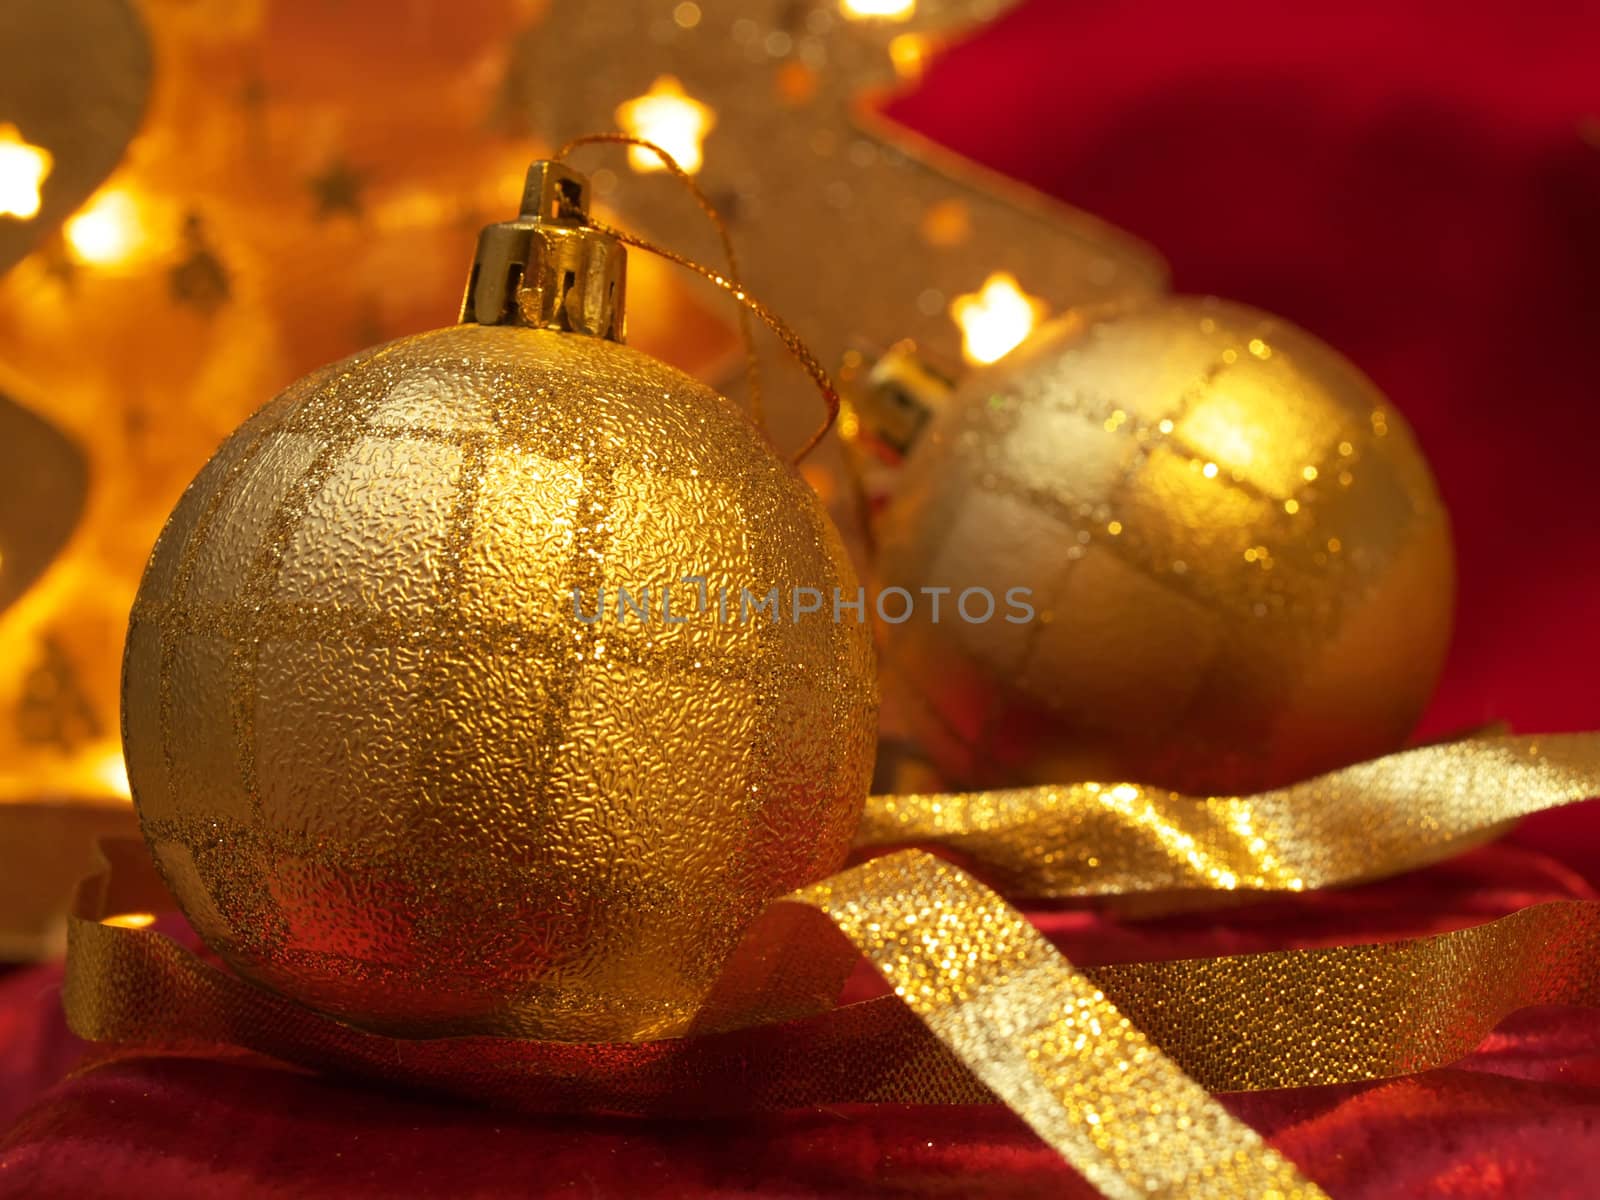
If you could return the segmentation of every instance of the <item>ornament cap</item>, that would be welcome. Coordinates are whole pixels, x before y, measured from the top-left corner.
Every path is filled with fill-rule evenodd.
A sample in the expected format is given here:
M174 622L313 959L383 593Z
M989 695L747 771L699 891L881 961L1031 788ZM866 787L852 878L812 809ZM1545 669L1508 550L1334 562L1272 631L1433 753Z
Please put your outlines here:
M954 386L950 379L923 357L914 342L906 338L877 356L857 348L847 352L839 375L855 419L850 424L850 438L886 462L896 465L910 450L933 415L943 407Z
M626 254L619 240L589 224L589 180L560 161L540 160L529 166L518 219L487 226L481 231L461 310L460 323L515 325L592 335L616 341L624 340Z

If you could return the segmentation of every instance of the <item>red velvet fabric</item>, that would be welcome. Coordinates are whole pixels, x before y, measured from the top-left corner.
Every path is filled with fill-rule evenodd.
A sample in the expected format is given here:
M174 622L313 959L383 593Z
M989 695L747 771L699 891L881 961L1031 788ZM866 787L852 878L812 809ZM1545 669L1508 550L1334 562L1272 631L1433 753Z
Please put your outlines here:
M523 1117L301 1072L244 1055L164 1056L93 1049L72 1077L48 1086L79 1054L56 1008L59 968L40 968L0 982L0 1122L24 1109L0 1143L0 1196L79 1198L172 1195L275 1197L620 1197L1093 1196L1082 1180L1003 1108L847 1107L712 1122ZM1526 1010L1503 1023L1474 1054L1450 1068L1399 1081L1229 1096L1224 1101L1341 1200L1435 1196L1589 1200L1600 1191L1600 1010ZM1468 925L1545 899L1596 896L1590 883L1538 852L1502 843L1406 878L1340 893L1210 915L1128 923L1069 909L1033 913L1038 924L1078 963L1220 953L1380 939Z
M1600 290L1600 10L1581 3L1467 5L1356 0L1312 14L1265 0L1188 3L1033 0L942 60L892 115L943 143L1143 234L1169 257L1181 290L1217 292L1279 312L1313 329L1365 366L1417 429L1455 518L1461 568L1456 643L1425 734L1501 717L1520 730L1600 728L1600 691L1594 684L1600 566L1591 516ZM103 1057L61 1079L81 1054L58 1017L59 967L0 975L0 1130L0 1195L38 1197L185 1195L286 1197L447 1196L1078 1196L1089 1190L1017 1121L999 1109L840 1109L714 1123L522 1118L315 1077L243 1057ZM1227 1103L1341 1200L1411 1197L1590 1198L1600 1193L1600 1011L1540 1009L1513 1016L1461 1064L1403 1081L1227 1097ZM1600 880L1600 803L1528 821L1509 840L1398 881L1271 905L1137 924L1071 911L1038 912L1039 923L1079 962L1215 953L1393 937L1480 922L1542 898L1595 896Z

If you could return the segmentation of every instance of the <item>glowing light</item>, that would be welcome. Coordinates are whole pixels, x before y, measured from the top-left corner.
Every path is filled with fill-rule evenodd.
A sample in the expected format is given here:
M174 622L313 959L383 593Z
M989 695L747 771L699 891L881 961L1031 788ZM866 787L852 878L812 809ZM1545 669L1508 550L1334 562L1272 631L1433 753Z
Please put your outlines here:
M920 78L930 56L930 44L928 39L921 35L908 33L895 36L889 43L889 55L897 75L904 80L914 80Z
M131 929L142 929L154 924L156 918L154 914L146 912L129 912L112 915L101 920L102 924Z
M108 751L93 764L92 773L96 781L104 785L123 798L131 798L131 791L123 755L119 749L113 749Z
M998 272L990 275L977 293L958 296L952 302L950 312L964 334L963 354L969 361L981 365L997 361L1026 339L1048 309L1043 302L1023 291L1015 278L1008 273Z
M952 247L960 244L972 235L972 222L970 210L964 202L958 199L948 199L934 204L925 212L920 225L921 235L929 244L940 247Z
M25 142L15 124L0 124L0 214L26 220L38 214L42 201L41 188L53 165L53 156L45 148Z
M916 0L840 0L840 10L847 17L853 19L875 19L895 21L903 21L908 19L914 14L916 7Z
M716 122L712 109L687 95L677 77L665 75L657 78L648 93L625 102L616 108L615 117L624 131L657 144L673 156L683 170L692 174L701 167L703 139ZM629 162L634 169L643 172L666 169L655 155L638 147L629 147Z
M100 194L84 209L65 223L63 230L68 245L74 256L83 263L102 266L117 263L128 258L140 241L141 225L138 208L131 195L126 190L110 190Z
M779 68L775 76L775 82L779 98L788 105L797 106L810 102L815 96L819 80L816 72L798 61L790 61Z

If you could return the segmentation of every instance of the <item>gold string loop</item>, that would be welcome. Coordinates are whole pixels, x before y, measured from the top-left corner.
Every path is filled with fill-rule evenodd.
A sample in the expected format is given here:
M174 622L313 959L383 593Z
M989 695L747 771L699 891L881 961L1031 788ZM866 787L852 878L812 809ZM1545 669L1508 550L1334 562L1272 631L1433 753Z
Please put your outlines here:
M796 465L813 451L832 426L840 410L840 398L826 370L792 328L745 288L727 224L702 190L666 149L649 140L618 132L584 134L569 140L556 151L555 160L564 161L573 149L586 144L619 144L640 148L655 155L673 177L689 191L718 234L728 265L726 276L664 246L590 217L589 226L618 240L689 269L731 295L739 304L740 333L745 347L751 414L758 427L764 427L759 369L749 317L752 312L763 321L813 379L828 410L822 425L789 460Z

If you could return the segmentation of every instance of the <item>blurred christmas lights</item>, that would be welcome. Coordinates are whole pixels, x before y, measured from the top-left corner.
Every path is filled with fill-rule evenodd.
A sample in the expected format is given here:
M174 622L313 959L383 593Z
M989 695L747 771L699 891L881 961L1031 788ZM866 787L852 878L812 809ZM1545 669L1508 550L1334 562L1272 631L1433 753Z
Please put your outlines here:
M693 173L701 166L703 139L716 122L713 110L685 93L679 80L670 74L655 79L649 92L618 105L615 115L623 131L659 145L669 153L686 172ZM664 166L657 156L639 147L630 147L629 162L635 170L643 172L664 170Z
M1047 305L1025 292L1013 276L1005 272L994 272L987 278L978 292L959 296L952 301L949 311L963 333L963 354L969 362L982 365L997 361L1026 339L1047 311Z
M42 203L41 188L53 165L53 157L47 149L26 142L15 124L0 124L0 215L29 220L37 214Z

